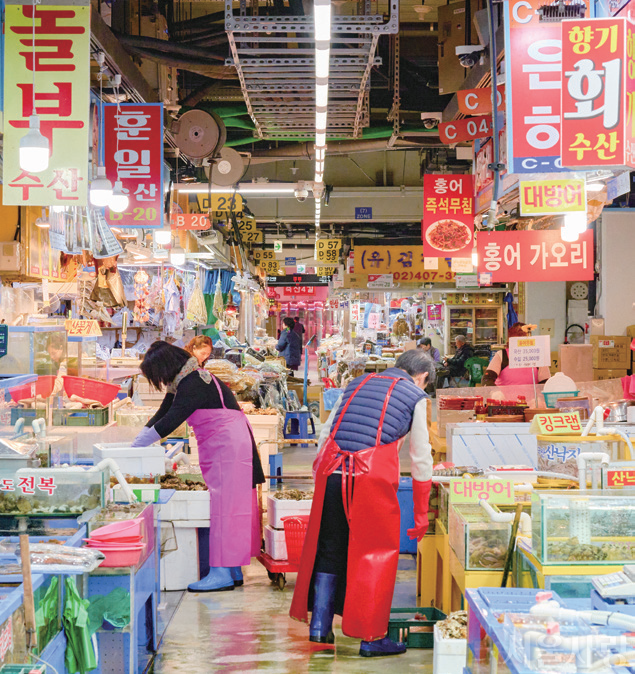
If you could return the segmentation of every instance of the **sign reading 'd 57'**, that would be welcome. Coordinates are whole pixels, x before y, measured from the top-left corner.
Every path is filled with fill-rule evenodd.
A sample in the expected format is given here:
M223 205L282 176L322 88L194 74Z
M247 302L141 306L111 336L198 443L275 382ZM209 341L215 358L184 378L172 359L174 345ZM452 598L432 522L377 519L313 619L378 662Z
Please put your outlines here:
M469 141L490 136L492 129L492 117L489 115L471 119L464 119L450 122L446 122L439 124L439 135L442 142L448 144Z

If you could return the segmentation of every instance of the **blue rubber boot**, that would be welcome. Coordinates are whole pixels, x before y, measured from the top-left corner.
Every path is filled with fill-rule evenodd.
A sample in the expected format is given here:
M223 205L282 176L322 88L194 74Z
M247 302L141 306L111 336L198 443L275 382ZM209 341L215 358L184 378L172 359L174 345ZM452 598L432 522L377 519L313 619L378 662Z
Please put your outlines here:
M231 569L227 567L211 567L208 575L197 582L188 585L188 591L193 592L208 592L227 591L234 590L234 581L231 573Z
M316 573L314 583L314 600L310 628L310 634L309 638L310 642L334 644L334 634L332 630L332 625L335 609L335 596L338 578L336 574L320 573Z
M233 580L235 587L241 587L244 583L243 575L241 567L237 566L238 567L230 567L231 576Z
M407 648L406 643L395 642L387 637L373 641L363 641L361 642L359 654L364 657L377 657L401 654L405 652Z

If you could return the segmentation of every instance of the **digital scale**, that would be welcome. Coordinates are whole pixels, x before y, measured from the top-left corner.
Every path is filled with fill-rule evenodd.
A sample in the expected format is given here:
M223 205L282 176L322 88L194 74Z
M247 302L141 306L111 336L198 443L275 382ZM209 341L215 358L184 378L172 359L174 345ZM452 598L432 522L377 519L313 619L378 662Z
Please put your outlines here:
M625 565L622 571L592 578L591 581L594 589L591 593L591 601L594 608L598 610L617 611L623 612L635 616L635 565Z

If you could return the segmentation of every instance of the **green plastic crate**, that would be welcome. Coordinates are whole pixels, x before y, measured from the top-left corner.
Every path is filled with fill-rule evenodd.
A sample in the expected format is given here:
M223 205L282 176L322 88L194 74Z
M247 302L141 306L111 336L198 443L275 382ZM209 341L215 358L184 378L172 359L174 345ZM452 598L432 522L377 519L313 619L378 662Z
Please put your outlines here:
M431 649L434 645L434 636L433 631L435 623L446 618L446 614L434 607L410 607L406 608L392 608L388 629L388 636L392 641L405 643L408 648L420 648ZM409 632L414 627L422 627L429 628L429 632ZM414 620L414 615L418 613L425 616L426 620Z
M109 417L108 408L100 408L96 409L79 410L65 409L53 409L53 426L104 426L108 424ZM31 409L11 408L11 424L14 425L19 418L25 418L25 426L31 426L34 418L45 418L45 409Z

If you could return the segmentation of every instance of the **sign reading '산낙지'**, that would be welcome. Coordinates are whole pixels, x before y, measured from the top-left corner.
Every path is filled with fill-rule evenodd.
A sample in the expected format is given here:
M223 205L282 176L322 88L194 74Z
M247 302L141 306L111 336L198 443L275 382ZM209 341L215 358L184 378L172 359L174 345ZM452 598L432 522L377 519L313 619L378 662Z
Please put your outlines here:
M424 254L428 257L470 257L473 245L474 215L474 183L472 175L451 175L425 174L424 179L424 188L422 234Z
M51 206L55 205L86 206L88 190L88 157L89 89L90 3L83 5L54 5L34 3L8 4L5 9L3 184L3 203L9 205ZM48 168L42 172L30 173L21 169L19 163L19 142L29 129L29 118L33 112L33 97L36 111L40 119L40 131L49 140L50 154ZM34 70L36 75L35 94L33 86Z
M480 232L477 241L479 265L478 271L492 273L492 283L520 281L580 281L593 279L594 265L593 231L588 230L581 234L577 242L562 242L559 230Z

